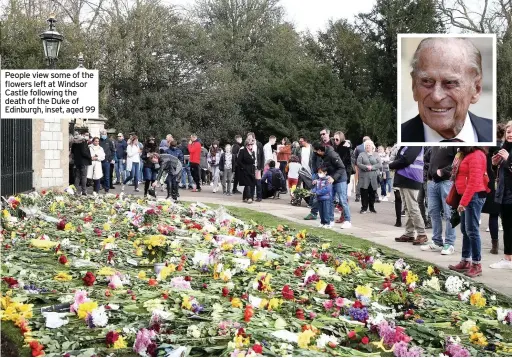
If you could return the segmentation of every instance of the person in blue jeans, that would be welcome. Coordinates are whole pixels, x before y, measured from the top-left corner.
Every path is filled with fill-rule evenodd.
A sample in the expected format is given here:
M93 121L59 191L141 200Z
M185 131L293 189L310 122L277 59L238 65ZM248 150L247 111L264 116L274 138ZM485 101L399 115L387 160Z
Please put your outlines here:
M456 239L456 231L452 226L450 222L451 216L451 207L445 202L452 185L450 178L452 170L452 164L457 153L457 147L432 147L432 150L425 155L425 162L430 162L427 174L427 190L428 212L432 225L433 233L431 242L420 247L422 251L440 252L443 255L450 255L454 253L454 246ZM445 239L443 243L443 220L445 224Z
M327 174L327 168L321 166L318 170L318 178L312 190L313 195L316 199L321 221L319 227L328 228L332 227L331 224L331 214L333 210L332 199L333 189L330 178Z

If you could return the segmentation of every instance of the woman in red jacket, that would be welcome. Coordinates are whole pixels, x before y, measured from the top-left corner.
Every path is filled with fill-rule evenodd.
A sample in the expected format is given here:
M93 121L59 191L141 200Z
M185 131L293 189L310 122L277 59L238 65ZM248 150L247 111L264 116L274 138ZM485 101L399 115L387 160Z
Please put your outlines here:
M462 260L456 265L450 265L449 268L459 272L463 272L466 276L473 277L482 275L481 260L481 242L479 230L479 222L482 209L489 191L488 185L489 179L486 171L487 163L486 154L483 148L467 146L459 149L459 153L454 162L452 177L454 176L454 183L457 193L462 197L457 210L461 216L461 231L463 236L462 253ZM462 159L458 160L460 155L462 155Z

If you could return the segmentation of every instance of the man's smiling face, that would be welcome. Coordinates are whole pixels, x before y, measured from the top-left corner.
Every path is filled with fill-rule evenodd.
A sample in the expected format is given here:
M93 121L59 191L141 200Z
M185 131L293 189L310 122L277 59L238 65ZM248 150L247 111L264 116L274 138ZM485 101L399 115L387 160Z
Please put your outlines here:
M470 104L478 102L481 91L481 76L477 76L470 64L470 54L464 45L457 41L441 41L422 48L419 54L416 73L412 73L413 91L414 100L418 102L418 109L422 121L445 138L453 138L460 132L464 124Z

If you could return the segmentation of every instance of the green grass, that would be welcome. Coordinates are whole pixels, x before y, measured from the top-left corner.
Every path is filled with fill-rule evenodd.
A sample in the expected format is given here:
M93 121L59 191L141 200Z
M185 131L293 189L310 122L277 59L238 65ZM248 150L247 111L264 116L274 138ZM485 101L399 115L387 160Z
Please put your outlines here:
M2 348L8 347L10 353L12 353L20 357L31 357L31 349L27 346L23 347L24 343L24 339L19 328L15 326L12 322L8 321L1 321Z

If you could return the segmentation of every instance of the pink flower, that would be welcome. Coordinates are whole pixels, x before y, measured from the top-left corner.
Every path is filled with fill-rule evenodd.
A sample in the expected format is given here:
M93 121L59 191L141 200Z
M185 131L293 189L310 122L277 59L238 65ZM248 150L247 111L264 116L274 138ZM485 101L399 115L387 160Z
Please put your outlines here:
M317 315L317 314L313 312L309 312L309 316L311 320L314 320Z
M329 310L333 308L333 302L332 300L328 300L323 302L323 305L326 310Z
M74 303L70 306L70 312L75 313L77 313L79 305L88 301L90 301L90 300L87 296L87 291L83 290L78 290L76 291L75 292L75 299Z
M152 338L156 337L156 333L152 330L149 330L145 328L142 328L137 334L135 342L133 348L136 353L140 355L144 355L146 352L148 347L152 342Z
M337 298L336 298L335 302L336 306L341 307L345 306L344 305L344 298L340 297L339 297Z

